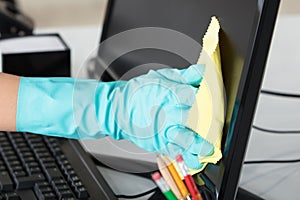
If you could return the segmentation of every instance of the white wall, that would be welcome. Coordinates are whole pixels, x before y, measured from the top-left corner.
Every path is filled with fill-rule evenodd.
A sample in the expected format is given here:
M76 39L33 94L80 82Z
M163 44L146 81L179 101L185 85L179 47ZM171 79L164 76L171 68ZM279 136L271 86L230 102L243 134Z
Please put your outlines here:
M17 0L21 9L28 15L34 19L35 25L38 28L45 27L49 27L53 26L56 27L60 26L89 25L102 23L103 19L103 15L106 7L107 0L41 0Z

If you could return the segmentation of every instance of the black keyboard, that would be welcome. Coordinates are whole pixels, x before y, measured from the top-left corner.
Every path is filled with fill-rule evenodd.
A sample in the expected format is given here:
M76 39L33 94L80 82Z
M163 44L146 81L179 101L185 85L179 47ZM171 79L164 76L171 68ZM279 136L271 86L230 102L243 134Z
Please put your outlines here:
M83 149L79 142L74 140L43 136L35 134L11 132L0 132L0 200L8 199L17 200L21 199L30 200L48 200L63 199L67 200L80 199L116 199L112 191L88 155Z

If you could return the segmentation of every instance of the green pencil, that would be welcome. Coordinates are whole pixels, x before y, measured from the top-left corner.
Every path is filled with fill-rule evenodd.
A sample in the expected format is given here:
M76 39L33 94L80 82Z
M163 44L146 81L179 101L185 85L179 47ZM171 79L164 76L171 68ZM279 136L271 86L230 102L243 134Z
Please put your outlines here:
M162 176L161 176L159 172L155 172L152 176L152 178L160 189L166 198L168 200L177 200L176 196L174 194L171 190L170 188Z

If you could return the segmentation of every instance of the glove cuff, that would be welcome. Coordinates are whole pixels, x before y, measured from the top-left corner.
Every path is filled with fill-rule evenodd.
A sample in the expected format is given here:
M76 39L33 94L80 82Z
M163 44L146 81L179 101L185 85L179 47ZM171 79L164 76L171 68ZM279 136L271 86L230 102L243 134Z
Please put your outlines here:
M55 136L79 139L86 139L99 138L105 136L104 134L100 133L100 129L96 114L95 99L101 97L97 97L95 92L100 82L96 80L84 80L69 78L28 78L22 77L20 81L17 109L16 122L17 131L33 132L51 136Z

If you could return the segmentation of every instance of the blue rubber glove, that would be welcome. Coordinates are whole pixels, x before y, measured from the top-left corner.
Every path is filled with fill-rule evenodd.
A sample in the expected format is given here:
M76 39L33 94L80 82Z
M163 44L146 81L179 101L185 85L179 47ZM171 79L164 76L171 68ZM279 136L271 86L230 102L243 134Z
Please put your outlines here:
M22 77L20 81L17 112L17 130L55 136L78 139L94 139L109 136L117 140L125 139L148 151L161 153L174 158L177 154L182 154L188 166L192 168L197 169L201 167L198 156L206 156L213 153L213 145L206 141L195 133L184 126L190 109L195 100L195 95L201 82L205 67L201 65L193 65L184 70L170 69L163 69L155 71L151 71L147 74L132 79L128 81L102 82L95 80L87 80L68 78L28 78Z

